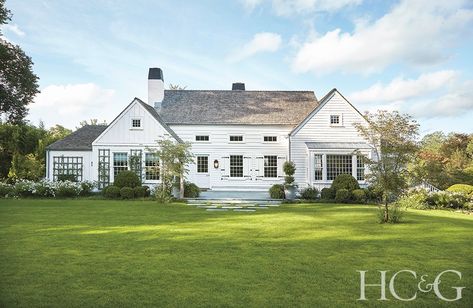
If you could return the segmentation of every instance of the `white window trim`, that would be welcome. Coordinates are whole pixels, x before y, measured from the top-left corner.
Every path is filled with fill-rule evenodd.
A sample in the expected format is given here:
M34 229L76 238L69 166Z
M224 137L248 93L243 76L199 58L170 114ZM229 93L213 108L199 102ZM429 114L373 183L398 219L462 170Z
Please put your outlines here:
M130 120L130 130L143 130L143 121L142 117L132 117ZM133 127L133 121L135 120L139 120L140 122L140 127Z
M329 126L334 127L342 127L343 125L343 114L336 113L332 113L331 115L330 113L328 120ZM339 118L339 123L337 124L332 124L331 121L331 117L333 116L338 116Z
M211 135L208 133L195 133L194 137L192 142L195 143L200 143L198 144L205 143L211 143ZM208 136L209 138L209 140L207 141L196 140L197 135L198 136Z
M281 138L277 135L263 135L262 138L262 143L267 144L278 144L280 139ZM264 138L267 137L276 137L276 141L265 141Z
M195 171L196 175L208 175L210 172L212 166L210 166L210 155L208 154L195 154L196 159L195 160ZM198 157L207 157L208 161L207 162L207 172L198 172Z
M227 140L229 144L243 144L247 142L245 142L246 138L246 135L244 134L228 134L227 136ZM243 141L230 141L230 136L242 136Z
M309 151L309 161L310 165L309 172L310 172L309 176L309 180L311 184L331 184L334 180L327 180L327 155L352 155L352 175L356 180L357 176L357 168L356 164L357 158L356 159L357 154L353 154L353 151L323 151L317 150L315 151ZM322 162L323 166L322 173L322 180L315 180L314 165L314 155L317 154L322 155ZM360 154L370 158L370 153L361 152ZM367 184L366 180L358 180L358 183L363 184ZM365 178L368 171L366 163L365 165Z

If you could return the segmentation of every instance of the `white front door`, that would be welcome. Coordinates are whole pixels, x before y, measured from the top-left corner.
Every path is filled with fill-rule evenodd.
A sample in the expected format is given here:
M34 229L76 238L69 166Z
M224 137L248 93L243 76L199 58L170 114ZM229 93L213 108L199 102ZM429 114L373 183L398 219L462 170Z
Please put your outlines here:
M195 171L195 184L200 188L210 188L210 165L209 167L210 160L209 155L205 155L199 154L200 155L196 155L195 166L196 170Z

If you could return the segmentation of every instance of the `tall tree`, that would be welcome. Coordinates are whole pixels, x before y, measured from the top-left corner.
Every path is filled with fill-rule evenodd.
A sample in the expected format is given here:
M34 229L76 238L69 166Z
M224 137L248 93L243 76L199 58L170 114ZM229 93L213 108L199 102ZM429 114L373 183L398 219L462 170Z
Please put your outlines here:
M376 113L366 113L364 117L368 120L368 125L359 124L355 125L359 133L364 137L374 150L375 154L374 158L366 160L370 172L367 176L368 180L383 191L384 215L384 222L389 222L389 201L396 198L407 185L407 165L414 155L417 148L416 139L418 135L419 125L408 115L403 115L396 111L390 112L381 110Z
M28 57L20 47L9 42L4 38L0 31L0 116L6 121L10 123L19 123L23 121L28 112L27 105L32 103L35 95L39 93L38 86L38 78L33 72L33 63L30 57ZM0 0L0 25L8 23L11 19L11 13L5 6L5 0Z
M172 90L184 90L188 87L186 86L181 86L178 84L174 84L170 83L169 85L169 89Z

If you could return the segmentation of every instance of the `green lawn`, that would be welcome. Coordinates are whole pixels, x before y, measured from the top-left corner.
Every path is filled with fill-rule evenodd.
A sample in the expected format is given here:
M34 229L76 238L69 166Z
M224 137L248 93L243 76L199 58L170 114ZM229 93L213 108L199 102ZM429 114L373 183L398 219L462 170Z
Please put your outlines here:
M172 306L241 306L264 307L283 306L338 307L359 305L377 307L406 305L412 307L473 307L473 216L443 211L408 211L404 224L382 225L376 223L376 207L363 205L305 204L283 205L278 208L249 213L227 212L209 212L182 204L160 205L150 201L48 200L0 200L0 306L9 307L21 306L76 307L107 306L111 307ZM359 302L359 270L368 270L368 283L379 281L376 270L394 271L410 269L421 275L428 274L427 281L432 282L437 273L452 268L463 273L463 280L447 275L442 279L441 290L445 297L454 297L455 292L449 286L466 286L462 300L448 304L436 298L433 293L418 293L418 299L409 303L397 301L388 292L389 302L376 301L380 289L368 288L367 295L370 301ZM418 282L412 276L400 275L395 288L401 297L411 297Z

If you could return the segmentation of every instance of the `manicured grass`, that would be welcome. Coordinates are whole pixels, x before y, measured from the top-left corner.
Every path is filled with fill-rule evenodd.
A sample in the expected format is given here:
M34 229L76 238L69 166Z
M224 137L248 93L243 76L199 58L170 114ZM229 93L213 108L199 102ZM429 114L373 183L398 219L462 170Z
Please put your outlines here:
M80 307L103 306L115 307L170 306L242 306L263 307L282 306L339 307L360 305L373 307L388 306L432 307L436 306L473 307L473 216L443 211L408 211L404 224L382 225L376 223L376 207L363 205L307 204L284 205L278 208L249 213L227 212L209 212L182 204L160 205L150 201L50 200L3 200L0 205L0 306L11 307L17 306ZM418 299L410 303L397 301L388 292L389 302L378 302L379 289L367 288L368 302L359 302L359 270L369 270L367 283L380 282L376 270L389 270L388 276L401 269L411 269L422 275L426 274L429 284L442 270L453 269L463 272L463 280L447 275L442 278L441 290L446 297L454 297L455 293L449 286L465 286L462 300L448 304L436 298L433 293L418 293ZM419 281L407 275L400 275L395 287L401 297L411 297Z

